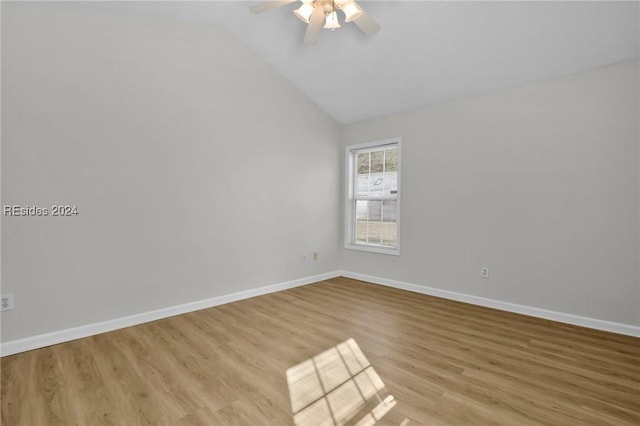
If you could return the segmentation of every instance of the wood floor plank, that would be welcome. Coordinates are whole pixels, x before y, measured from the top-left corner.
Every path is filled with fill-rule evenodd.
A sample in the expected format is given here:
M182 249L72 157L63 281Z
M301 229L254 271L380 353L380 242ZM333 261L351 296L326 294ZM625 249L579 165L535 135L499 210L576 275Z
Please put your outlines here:
M375 285L343 277L207 309L54 346L1 358L0 421L4 426L93 425L292 425L294 420L287 379L287 370L353 337L397 403L376 425L416 426L421 425L640 425L640 339L578 327ZM373 402L356 411L362 416Z

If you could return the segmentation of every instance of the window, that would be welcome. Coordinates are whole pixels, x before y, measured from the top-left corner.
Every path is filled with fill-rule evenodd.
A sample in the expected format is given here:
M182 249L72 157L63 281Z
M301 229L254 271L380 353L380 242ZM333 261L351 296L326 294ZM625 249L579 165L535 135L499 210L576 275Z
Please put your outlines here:
M345 248L392 254L399 254L400 163L400 139L388 140L350 146L346 148L346 173L347 179L346 204Z

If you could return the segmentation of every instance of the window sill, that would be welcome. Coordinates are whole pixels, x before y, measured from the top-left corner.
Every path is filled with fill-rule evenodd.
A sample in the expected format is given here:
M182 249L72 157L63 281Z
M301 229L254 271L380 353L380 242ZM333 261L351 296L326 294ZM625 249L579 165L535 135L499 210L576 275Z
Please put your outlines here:
M400 251L399 247L393 248L387 248L382 246L364 245L359 245L347 243L345 245L345 249L369 252L381 254L400 256Z

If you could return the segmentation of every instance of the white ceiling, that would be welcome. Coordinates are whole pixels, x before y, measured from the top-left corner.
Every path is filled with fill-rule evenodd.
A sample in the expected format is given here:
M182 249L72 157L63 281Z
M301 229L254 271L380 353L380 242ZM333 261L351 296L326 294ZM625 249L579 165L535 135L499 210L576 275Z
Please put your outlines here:
M184 21L221 25L238 36L291 82L341 124L431 105L546 78L564 75L599 66L640 57L640 3L636 1L538 1L534 2L516 1L360 1L365 10L381 24L382 30L371 38L365 38L352 23L334 31L324 30L317 45L306 47L301 43L306 26L291 13L296 3L259 15L250 14L247 6L253 2L236 1L181 2L86 2L80 6L108 12L132 14Z

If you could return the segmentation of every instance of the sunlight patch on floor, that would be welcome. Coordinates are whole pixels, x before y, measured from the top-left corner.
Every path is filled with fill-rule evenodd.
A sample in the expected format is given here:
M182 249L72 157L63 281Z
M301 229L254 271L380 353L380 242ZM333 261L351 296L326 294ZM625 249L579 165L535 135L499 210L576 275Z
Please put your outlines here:
M372 426L397 404L395 400L386 389L384 384L353 338L341 343L287 370L287 378L294 421L297 426L332 426L341 425Z

